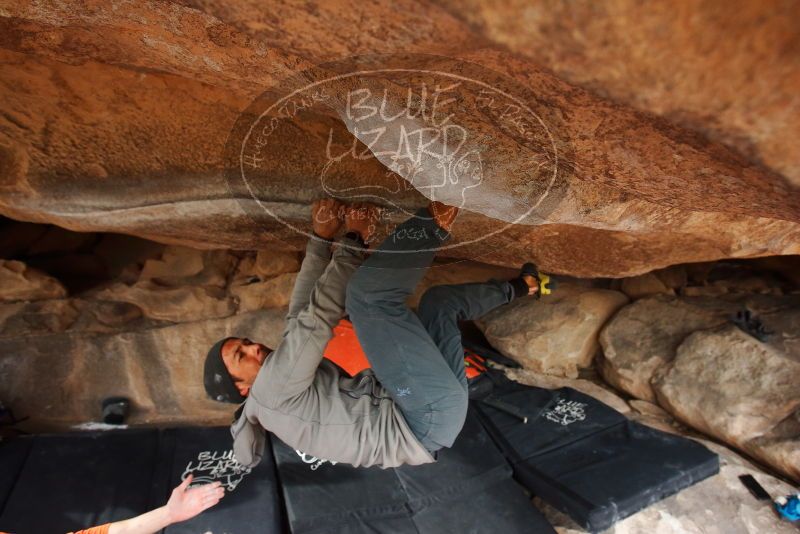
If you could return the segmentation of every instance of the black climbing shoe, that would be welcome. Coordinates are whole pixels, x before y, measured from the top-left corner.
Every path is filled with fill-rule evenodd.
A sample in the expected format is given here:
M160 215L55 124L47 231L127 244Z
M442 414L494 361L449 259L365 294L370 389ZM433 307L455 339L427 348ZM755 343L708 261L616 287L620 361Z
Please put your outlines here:
M537 286L537 290L534 294L537 299L541 298L541 295L550 295L557 287L557 281L546 274L539 272L535 264L527 261L521 268L519 278L524 281L524 276L531 276L536 280ZM530 287L528 290L530 295Z

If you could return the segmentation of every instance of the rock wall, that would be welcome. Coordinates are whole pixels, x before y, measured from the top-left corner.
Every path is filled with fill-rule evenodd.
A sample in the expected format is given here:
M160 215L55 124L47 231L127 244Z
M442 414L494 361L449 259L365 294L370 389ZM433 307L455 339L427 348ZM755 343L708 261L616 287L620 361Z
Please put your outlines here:
M452 14L467 23L473 31L553 70L558 77L616 101L665 118L674 123L732 147L750 160L780 173L796 185L800 185L800 150L792 140L800 134L799 115L786 112L800 104L796 88L800 82L800 34L794 21L800 8L797 0L757 2L717 0L697 3L644 3L633 0L616 0L599 3L585 0L571 2L506 0L488 2L482 0L436 1Z
M653 384L659 403L677 417L700 431L737 446L796 480L800 478L800 441L797 436L800 425L800 359L800 353L783 352L763 343L732 325L727 325L716 329L694 332L681 343L671 364L657 371ZM796 311L792 323L796 326L799 315ZM781 336L793 334L781 332Z
M578 286L563 285L550 297L545 297L540 300L524 298L492 311L477 322L489 342L497 349L529 369L547 374L577 378L580 369L590 367L599 348L597 337L600 330L612 315L627 303L628 299L622 293L606 289L585 288Z
M0 297L7 302L0 304L0 373L3 377L2 402L19 417L28 417L28 430L58 429L101 419L100 401L109 396L126 396L133 402L130 424L160 424L194 422L205 424L227 424L231 417L230 407L207 399L202 384L202 369L206 351L216 340L229 335L249 336L273 347L279 342L286 308L300 260L297 253L258 254L253 252L203 251L176 246L160 246L158 252L149 249L120 271L120 275L73 296L44 291L21 300L13 285L3 285ZM27 288L28 280L19 280L17 285ZM56 281L40 272L41 280Z
M732 445L795 480L800 479L800 378L800 347L798 335L800 296L797 292L788 295L762 294L748 292L696 297L662 295L643 298L623 308L606 324L600 335L602 354L597 363L597 368L608 383L635 398L656 402L679 420L691 427ZM746 310L751 314L749 322L736 322Z
M53 266L68 263L79 251L101 263L111 274L107 279L96 279L92 287L68 294L61 281L18 260L0 260L0 377L0 402L20 417L28 418L21 428L27 431L58 430L101 420L101 401L108 396L127 396L133 404L129 424L229 424L232 406L207 400L202 383L203 362L209 347L220 338L233 335L245 336L274 348L278 343L301 258L298 252L202 250L146 243L134 238L107 236L88 240L90 247L68 232L37 232L28 225L9 223L1 228L15 230L15 236L39 236L24 246L18 239L0 239L0 255L16 254L32 264ZM512 270L474 262L447 262L432 267L408 302L414 306L428 287L438 284L482 281L494 277L502 279L515 275ZM102 257L114 250L107 263Z
M546 270L579 276L624 277L679 263L733 257L800 253L800 196L779 172L796 167L791 118L796 59L793 34L770 16L751 31L765 38L756 52L741 51L733 63L687 62L674 105L662 104L658 96L631 97L636 88L667 83L641 74L670 46L645 38L672 13L644 9L646 25L639 29L634 5L601 8L593 38L611 21L636 27L643 58L629 63L632 84L628 93L618 90L629 78L597 69L580 78L556 58L572 57L572 22L565 18L562 29L543 34L535 24L517 32L514 47L508 32L494 29L498 11L480 1L465 11L407 0L400 3L275 5L268 13L250 2L114 3L112 8L78 1L55 4L23 3L0 6L0 213L21 220L51 222L73 229L121 232L201 248L299 248L303 236L270 218L253 221L254 199L227 184L223 150L229 133L249 103L267 89L317 63L354 54L393 52L439 54L450 58L417 59L416 68L462 69L466 60L521 88L525 102L547 125L560 159L552 189L528 165L541 154L520 144L490 117L471 113L463 120L469 134L478 139L486 183L460 215L452 256L512 266L533 258ZM273 150L267 169L271 186L258 200L297 229L307 229L308 203L321 194L314 163L321 131L349 135L341 120L329 112L299 120ZM380 186L406 179L372 158L346 168L341 187ZM709 78L730 88L708 113L713 119L672 123L682 95L697 95L687 114L720 93L715 81L701 95L693 88ZM761 121L752 133L761 156L746 157L732 139L737 125L754 121L761 110ZM530 209L529 216L508 229L497 206L508 201ZM710 23L703 30L710 49L742 40ZM394 199L398 207L407 210L424 202L423 192L412 189ZM703 55L676 31L675 60ZM549 40L552 56L529 52L554 32L564 38ZM731 25L742 28L760 12L746 9ZM743 64L768 70L765 77L750 71L743 81L736 68ZM541 2L537 11L558 19L560 10ZM573 13L581 20L598 14L586 4ZM506 13L522 13L527 21L532 9L514 5ZM714 131L715 111L721 116L720 136L702 136ZM530 57L509 52L507 46L527 49ZM471 89L457 95L466 102L476 99ZM614 9L627 9L634 14L619 20ZM721 8L711 7L699 15L713 17ZM334 98L344 97L342 85L334 90ZM616 54L613 42L600 51ZM756 76L764 85L745 83ZM759 86L754 94L738 89ZM742 11L726 4L726 12Z

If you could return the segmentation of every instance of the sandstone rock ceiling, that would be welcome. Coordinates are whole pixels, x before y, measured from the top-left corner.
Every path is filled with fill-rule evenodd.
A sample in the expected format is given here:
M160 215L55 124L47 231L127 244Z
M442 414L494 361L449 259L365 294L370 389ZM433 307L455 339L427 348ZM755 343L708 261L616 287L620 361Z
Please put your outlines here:
M759 162L785 176L796 185L800 185L800 148L794 141L800 134L800 96L796 89L800 84L800 35L796 22L800 12L798 1L730 2L640 2L632 0L593 2L584 0L575 2L507 0L489 2L478 0L440 0L436 1L486 37L549 68L562 79L629 106L667 118L674 123L731 146L753 162Z
M467 60L491 70L525 89L526 103L549 123L561 156L556 195L509 229L502 215L509 202L531 202L519 190L537 191L539 176L527 171L533 152L479 113L466 122L470 134L483 138L482 164L491 193L467 202L458 221L457 240L469 243L447 251L452 256L512 266L531 258L550 271L581 276L627 276L682 262L800 253L800 197L797 193L800 50L796 18L799 2L767 4L713 2L692 8L649 7L627 2L603 3L425 3L406 0L398 2L352 3L249 2L245 1L0 3L0 213L20 220L51 222L75 230L111 231L200 247L254 249L279 246L298 247L304 238L268 217L253 218L253 200L226 180L225 143L241 114L264 91L321 62L367 53L425 53L452 58L420 60L447 71ZM311 200L321 194L314 159L322 130L347 135L340 113L315 113L282 137L265 169L271 183L258 198L292 224L303 227ZM345 164L339 171L343 185L381 184L401 178L373 159ZM406 209L425 202L423 192L410 189L395 198ZM496 231L492 239L474 239Z

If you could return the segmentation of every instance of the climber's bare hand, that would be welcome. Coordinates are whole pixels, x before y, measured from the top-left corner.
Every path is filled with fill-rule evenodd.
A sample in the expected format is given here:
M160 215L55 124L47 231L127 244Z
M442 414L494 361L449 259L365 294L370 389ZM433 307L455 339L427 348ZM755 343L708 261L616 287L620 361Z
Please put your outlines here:
M341 226L345 205L332 197L312 202L312 224L314 233L320 237L326 239L332 239L336 234Z

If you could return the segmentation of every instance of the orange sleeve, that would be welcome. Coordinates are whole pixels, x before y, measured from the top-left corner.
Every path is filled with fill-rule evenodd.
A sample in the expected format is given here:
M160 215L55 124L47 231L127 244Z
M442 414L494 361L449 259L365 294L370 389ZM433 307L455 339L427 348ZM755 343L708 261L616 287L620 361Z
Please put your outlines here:
M108 534L111 523L103 525L89 528L89 529L77 531L73 533L68 534Z

